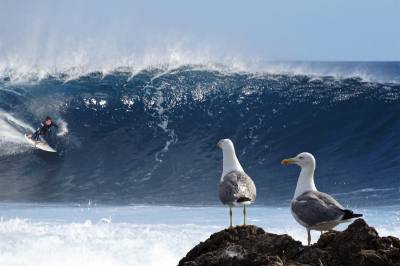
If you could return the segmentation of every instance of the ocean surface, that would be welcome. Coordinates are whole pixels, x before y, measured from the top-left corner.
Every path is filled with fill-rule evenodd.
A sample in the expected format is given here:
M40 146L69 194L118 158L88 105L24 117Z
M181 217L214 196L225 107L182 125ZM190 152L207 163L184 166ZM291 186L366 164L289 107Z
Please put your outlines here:
M304 151L312 152L317 160L316 185L323 191L333 194L344 203L354 206L389 205L400 205L400 63L295 63L284 72L284 67L278 64L275 70L270 66L259 72L235 71L225 67L193 65L172 68L166 66L150 67L135 71L119 68L111 72L93 72L72 76L67 73L27 74L16 76L12 69L0 71L0 200L23 202L93 202L109 204L176 204L208 205L218 204L216 189L222 167L222 152L215 146L220 138L230 138L234 142L239 159L248 174L253 177L258 189L257 204L286 206L292 196L299 170L296 166L286 167L279 164L281 160ZM68 134L62 138L53 133L47 142L59 152L53 154L31 149L22 135L38 127L46 115L52 116Z
M381 235L400 235L400 63L396 62L310 62L271 62L259 68L238 69L221 65L156 65L138 69L119 67L112 70L81 71L77 69L46 71L0 66L0 265L174 265L197 243L228 224L228 212L219 204L217 186L222 170L222 152L215 146L220 138L231 138L235 145L238 157L247 173L253 178L257 187L257 203L248 210L249 222L272 232L287 233L304 243L306 236L305 230L294 221L289 212L289 203L293 195L299 171L297 166L281 166L280 161L304 151L313 153L317 161L315 181L319 190L332 194L345 206L363 213L368 223L376 227ZM54 154L32 149L23 134L33 132L47 114L52 116L61 128L48 138L48 143L58 151ZM235 223L241 223L241 211L234 209Z
M0 265L14 266L21 265L40 265L46 266L57 265L64 266L75 265L96 266L100 265L109 266L122 266L141 265L161 266L177 265L178 261L195 245L206 239L213 233L222 229L228 225L228 213L226 208L220 207L195 207L151 206L94 206L90 204L79 205L35 204L28 204L2 203L0 207L1 216L0 225ZM249 223L259 226L270 232L290 235L295 239L306 243L306 230L297 224L292 218L288 208L266 207L250 207L248 211ZM381 236L390 235L400 237L400 213L399 208L360 208L355 211L364 213L365 219L378 230ZM240 209L234 209L234 222L239 225L242 220ZM313 242L318 241L319 233L314 232L312 236ZM342 225L336 228L342 230L346 226Z

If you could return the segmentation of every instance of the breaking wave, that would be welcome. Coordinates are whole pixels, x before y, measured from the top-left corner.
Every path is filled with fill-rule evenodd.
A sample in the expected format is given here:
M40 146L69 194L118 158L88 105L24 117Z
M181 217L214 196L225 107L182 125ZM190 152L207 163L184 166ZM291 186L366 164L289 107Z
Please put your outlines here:
M216 188L221 168L221 152L214 147L219 138L231 138L236 145L238 156L246 170L254 179L258 188L258 204L280 204L291 198L298 172L296 168L282 168L279 163L282 158L307 150L316 155L318 165L316 182L321 190L335 194L343 201L373 204L398 204L400 184L399 171L400 151L400 86L397 81L399 64L395 63L376 63L368 65L369 71L375 73L374 79L347 74L333 75L328 74L329 64L315 63L309 65L308 74L297 71L264 71L246 72L220 66L196 65L173 67L154 66L135 71L125 68L104 72L98 71L72 76L68 73L47 74L25 80L16 78L14 74L4 72L0 86L0 171L2 175L0 182L0 199L23 201L88 201L181 204L212 204L217 202ZM23 134L32 131L46 115L54 116L69 132L64 136L51 135L49 143L59 152L55 155L33 150L24 142ZM349 64L337 62L338 73L351 73ZM395 73L388 77L383 77L378 73Z

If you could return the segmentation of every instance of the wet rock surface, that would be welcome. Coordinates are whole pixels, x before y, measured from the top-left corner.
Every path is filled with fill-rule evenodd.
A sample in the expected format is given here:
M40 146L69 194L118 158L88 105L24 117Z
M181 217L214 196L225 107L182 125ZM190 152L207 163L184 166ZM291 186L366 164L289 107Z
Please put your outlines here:
M189 251L185 257L179 262L179 266L222 265L234 266L238 265L245 266L250 265L254 266L261 265L350 265L400 265L400 240L394 236L379 237L378 232L367 224L363 219L357 219L342 232L334 231L324 233L316 243L309 247L303 245L288 235L279 235L266 232L262 229L255 226L237 227L223 230L212 235L206 241L199 244Z

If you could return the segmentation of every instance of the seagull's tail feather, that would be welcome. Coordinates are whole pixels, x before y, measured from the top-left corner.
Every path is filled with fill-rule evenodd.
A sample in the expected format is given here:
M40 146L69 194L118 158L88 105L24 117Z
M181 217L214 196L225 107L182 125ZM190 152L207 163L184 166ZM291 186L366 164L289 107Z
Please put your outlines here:
M252 200L250 198L246 197L241 197L237 199L236 202L238 203L242 203L251 202Z
M362 214L355 214L353 211L349 210L343 210L344 212L344 217L343 215L342 220L347 220L355 218L361 217L364 215Z

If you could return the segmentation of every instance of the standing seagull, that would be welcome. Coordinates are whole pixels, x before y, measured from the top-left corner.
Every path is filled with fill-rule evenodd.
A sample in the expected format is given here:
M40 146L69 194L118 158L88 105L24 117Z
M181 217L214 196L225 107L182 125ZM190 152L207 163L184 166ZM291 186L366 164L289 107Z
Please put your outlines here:
M298 180L294 196L291 202L291 212L296 221L307 229L308 237L308 244L310 247L311 237L310 230L327 231L332 229L340 223L347 222L354 218L361 217L363 214L354 214L353 211L346 209L332 197L325 193L319 192L316 187L314 181L314 173L316 166L316 162L314 156L308 152L303 152L292 158L282 160L282 164L286 165L291 164L296 164L301 167L301 171Z
M223 150L223 170L220 182L219 183L219 197L222 203L229 207L230 225L230 229L232 226L232 207L239 207L243 206L243 226L246 226L246 205L249 205L255 201L256 195L256 188L252 179L245 173L236 156L234 145L230 139L223 139L218 142L217 146Z

